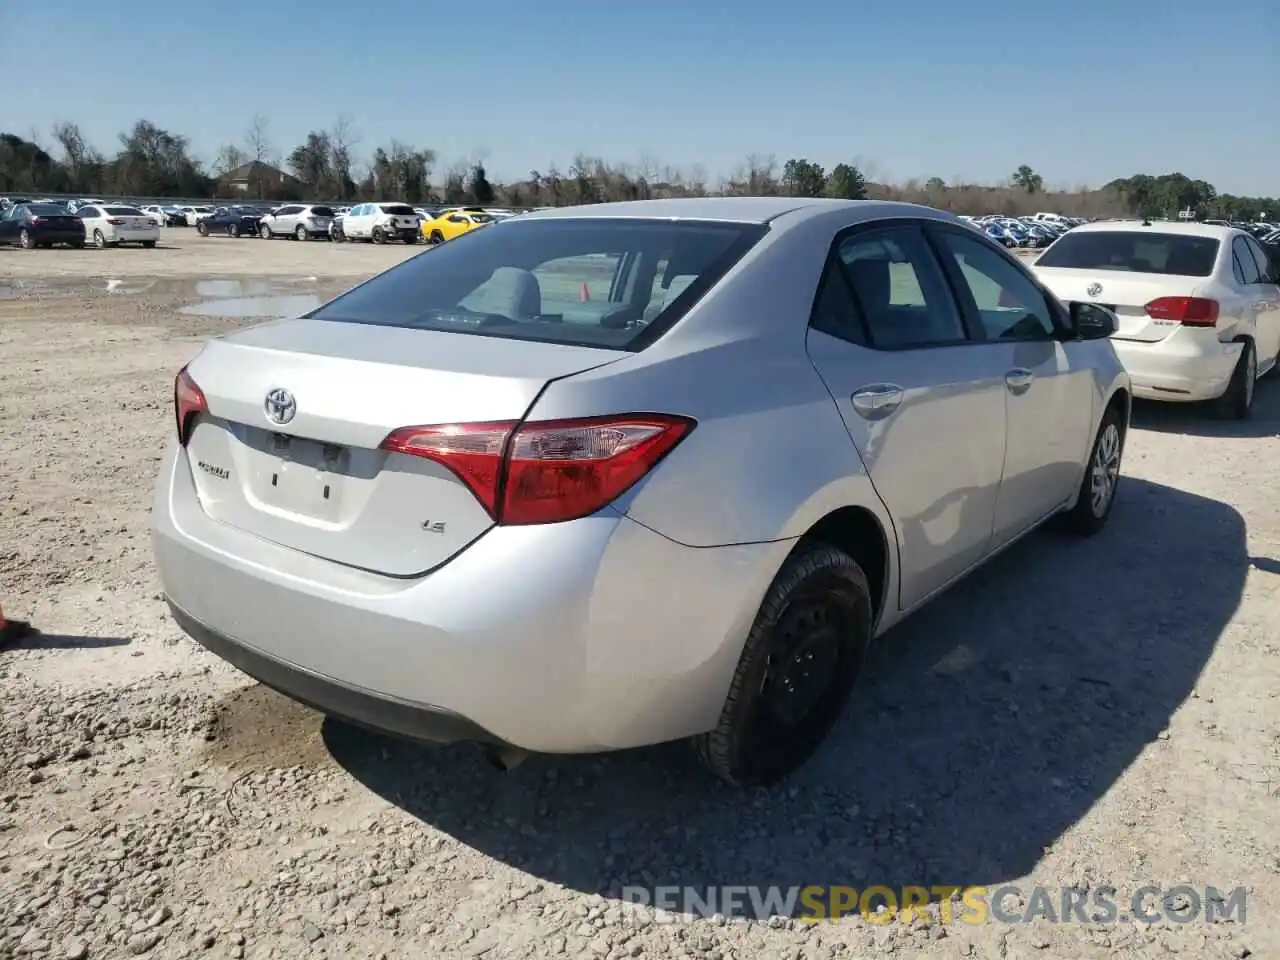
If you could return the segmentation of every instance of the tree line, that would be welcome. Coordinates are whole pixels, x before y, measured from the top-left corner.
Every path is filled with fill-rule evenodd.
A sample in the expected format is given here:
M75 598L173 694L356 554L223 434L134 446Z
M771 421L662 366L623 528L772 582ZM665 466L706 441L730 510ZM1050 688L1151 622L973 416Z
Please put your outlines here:
M775 195L906 200L965 214L1023 215L1042 210L1083 217L1128 216L1172 217L1189 208L1200 218L1280 219L1280 198L1242 197L1218 192L1212 184L1177 173L1119 178L1098 188L1053 189L1029 165L1020 165L1003 184L981 185L935 177L896 184L873 181L857 163L838 163L830 169L804 157L779 162L774 155L750 155L734 172L712 183L703 168L680 169L649 159L623 165L580 153L563 171L554 165L506 183L491 182L481 157L443 165L435 151L396 138L362 153L351 119L341 116L329 128L310 131L301 143L282 151L274 141L267 118L255 116L240 141L224 144L210 164L192 155L189 138L142 119L120 134L113 153L91 144L73 121L57 122L48 135L0 133L0 194L43 193L215 199L236 195L271 201L326 201L397 200L412 203L498 203L521 207L708 195ZM243 193L234 194L229 183L233 172L247 183Z

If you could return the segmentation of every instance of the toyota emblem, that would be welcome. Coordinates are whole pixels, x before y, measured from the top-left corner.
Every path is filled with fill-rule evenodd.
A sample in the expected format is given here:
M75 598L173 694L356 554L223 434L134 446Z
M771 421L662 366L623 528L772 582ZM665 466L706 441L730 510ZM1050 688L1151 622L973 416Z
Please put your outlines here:
M267 393L264 404L265 414L271 422L282 425L290 422L296 414L296 401L294 397L289 391L282 388L274 388Z
M1100 283L1094 282L1089 284L1086 290L1087 295L1096 298L1102 293L1103 289Z

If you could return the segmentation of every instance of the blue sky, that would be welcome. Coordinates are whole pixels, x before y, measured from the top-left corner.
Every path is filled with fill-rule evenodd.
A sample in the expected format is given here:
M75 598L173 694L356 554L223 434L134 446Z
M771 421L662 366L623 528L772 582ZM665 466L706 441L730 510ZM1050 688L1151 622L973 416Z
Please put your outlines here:
M393 137L438 151L442 164L483 156L493 177L505 180L569 161L577 151L625 162L648 156L681 168L700 163L712 180L733 170L750 153L859 163L877 180L937 176L992 183L1027 162L1051 185L1099 184L1123 175L1179 171L1233 193L1280 195L1280 1L1238 0L1225 5L1147 0L829 1L804 5L649 0L639 3L491 0L475 4L432 0L0 0L0 36L5 38L6 84L0 103L0 128L23 135L74 119L100 148L113 149L118 132L141 116L190 138L195 153L211 160L221 143L241 140L253 114L265 115L281 152L343 113L353 118L363 152ZM66 41L56 69L44 36Z

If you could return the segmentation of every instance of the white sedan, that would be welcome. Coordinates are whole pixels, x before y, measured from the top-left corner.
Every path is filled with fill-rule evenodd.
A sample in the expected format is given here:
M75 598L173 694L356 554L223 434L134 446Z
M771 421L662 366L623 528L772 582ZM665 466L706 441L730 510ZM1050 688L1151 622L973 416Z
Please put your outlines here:
M79 208L75 213L84 221L86 238L100 248L128 243L136 243L146 247L155 247L160 234L160 228L154 219L142 210L135 207L119 205L92 205Z
M1263 247L1249 233L1232 227L1193 223L1115 221L1081 225L1055 241L1033 265L1038 276L1060 300L1094 301L1115 311L1120 325L1112 340L1118 355L1131 375L1134 397L1167 401L1215 401L1221 415L1244 420L1252 408L1256 379L1274 368L1280 355L1280 290Z

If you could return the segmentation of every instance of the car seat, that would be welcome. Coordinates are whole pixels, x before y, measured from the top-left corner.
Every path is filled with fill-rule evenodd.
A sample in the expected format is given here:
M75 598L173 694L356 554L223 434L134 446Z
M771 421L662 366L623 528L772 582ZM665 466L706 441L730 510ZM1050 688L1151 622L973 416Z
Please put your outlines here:
M542 293L537 277L530 271L515 267L499 267L493 271L490 277L463 300L461 305L470 310L502 316L516 322L539 316L542 312Z

